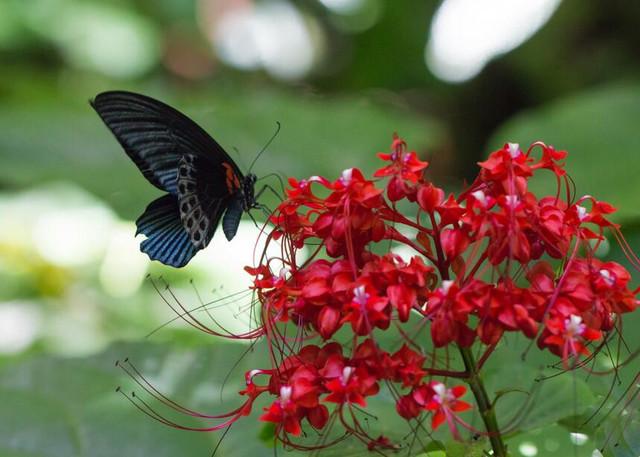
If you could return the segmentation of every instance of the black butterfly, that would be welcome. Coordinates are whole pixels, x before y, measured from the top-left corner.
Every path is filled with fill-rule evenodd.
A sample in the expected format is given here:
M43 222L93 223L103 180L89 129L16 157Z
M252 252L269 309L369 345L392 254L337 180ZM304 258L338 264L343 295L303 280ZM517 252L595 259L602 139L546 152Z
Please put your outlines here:
M229 241L235 236L243 212L262 207L256 201L255 189L256 175L249 173L245 177L234 162L218 143L193 121L168 105L144 95L121 91L112 91L99 94L90 103L149 182L168 193L149 204L145 211L136 221L137 232L148 236L139 246L150 258L175 267L181 267L187 264L197 251L207 246L214 234L221 218L224 234Z

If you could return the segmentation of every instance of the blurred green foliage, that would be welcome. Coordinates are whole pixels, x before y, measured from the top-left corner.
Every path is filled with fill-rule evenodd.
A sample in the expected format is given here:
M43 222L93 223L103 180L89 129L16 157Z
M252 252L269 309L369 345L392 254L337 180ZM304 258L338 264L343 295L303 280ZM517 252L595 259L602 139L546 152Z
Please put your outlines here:
M132 165L86 102L98 92L110 89L129 89L155 96L181 109L209 131L246 168L281 121L282 131L255 166L258 176L276 172L287 176L338 175L343 168L357 166L371 172L376 166L375 152L387 150L395 130L430 163L430 178L454 190L477 172L476 162L508 140L526 144L539 139L569 151L568 167L580 194L591 194L620 208L617 217L632 247L640 247L640 182L635 175L640 169L640 31L640 5L620 0L589 3L565 0L547 24L521 47L492 61L476 78L457 86L440 81L426 69L423 56L430 23L440 2L363 0L355 10L338 11L319 0L289 2L257 1L255 5L293 4L311 31L315 52L312 67L296 78L287 80L266 64L247 70L230 65L216 50L217 15L234 2L198 0L2 0L0 6L0 318L4 309L18 313L33 334L22 333L22 345L0 356L0 457L150 456L209 455L220 435L182 432L163 427L142 415L113 390L120 384L131 389L113 362L128 356L174 398L215 413L236 404L244 370L265 364L259 348L243 358L245 347L212 340L175 322L146 339L146 335L174 317L144 274L163 275L190 308L199 304L190 279L207 300L237 291L224 272L226 257L177 271L150 264L136 252L118 262L113 253L136 251L131 223L157 193ZM637 415L612 415L599 427L581 424L600 404L608 412L640 369L635 359L607 397L610 382L581 374L565 375L534 385L534 377L551 372L547 356L531 353L526 365L520 362L524 341L509 341L488 366L487 382L494 393L508 388L497 403L502 417L510 418L530 396L535 402L508 440L513 455L524 455L522 445L535 445L541 455L591 456L597 445L608 443L605 455L624 456L639 454ZM56 217L84 211L104 220L104 242L95 241L100 226L76 236L101 247L84 260L65 263L48 253L53 248L41 240L54 234ZM218 455L270 455L273 451L260 437L262 424L248 418L232 429ZM382 396L377 407L381 419L370 424L401 440L407 432L406 424L390 418L391 398ZM413 451L428 455L473 455L484 443L468 450L436 433L443 444ZM579 429L590 435L586 445L572 446L567 431ZM362 455L358 442L321 455ZM239 321L235 308L224 305L215 312ZM554 182L540 180L535 192L552 193ZM627 334L630 349L640 345L638 332ZM626 262L614 245L609 255ZM625 327L631 329L640 324L636 316Z

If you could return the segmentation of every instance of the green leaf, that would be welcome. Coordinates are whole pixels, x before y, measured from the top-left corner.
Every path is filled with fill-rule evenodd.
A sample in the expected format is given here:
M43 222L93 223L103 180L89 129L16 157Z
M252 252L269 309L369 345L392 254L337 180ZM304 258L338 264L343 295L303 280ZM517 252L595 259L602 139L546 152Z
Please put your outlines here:
M600 200L608 201L619 209L616 219L640 217L638 198L640 194L640 181L637 174L640 169L640 136L638 132L638 120L640 116L640 87L636 84L616 84L580 93L517 116L498 129L490 143L492 151L508 141L521 143L522 147L538 140L568 151L567 170L576 183L578 196L589 194ZM532 187L535 193L552 194L555 188L555 181L550 173L544 172L546 176L534 179Z
M632 402L626 410L621 414L616 411L608 416L604 422L597 428L597 436L600 443L604 443L604 447L603 451L605 456L622 457L637 457L640 453L640 436L638 432L640 429L640 417L638 413L637 403Z
M424 447L424 452L417 455L416 457L447 457L446 448L445 444L440 441L431 441Z
M114 345L102 354L81 358L66 359L58 357L41 356L0 366L0 451L0 455L33 457L110 457L115 455L167 457L180 455L209 456L223 432L199 433L176 430L158 423L140 412L115 389L119 385L126 394L133 391L164 415L182 424L201 427L212 423L179 416L150 398L115 365L115 361L128 358L152 384L177 403L208 414L219 414L237 408L245 398L237 394L244 386L245 371L269 366L270 362L262 345L248 351L246 345L216 342L206 346L177 347L167 344L131 343ZM383 434L402 446L401 453L408 456L429 452L429 456L440 449L435 443L427 444L431 440L449 436L445 426L430 438L423 433L415 439L408 424L395 413L395 403L392 395L384 386L379 396L369 399L368 416L360 415L361 424L373 438ZM220 445L217 456L257 456L272 455L273 426L257 420L270 399L257 400L251 416L242 418L230 430ZM356 457L367 453L363 443L356 439L348 439L321 452L323 457ZM308 429L307 443L317 444L317 434ZM295 457L303 453L278 449L279 454ZM334 433L340 437L342 432L337 426Z
M485 367L485 375L489 391L500 396L496 404L496 414L503 428L509 426L513 420L517 420L517 430L521 432L553 424L567 417L573 416L584 412L597 401L591 389L582 376L575 373L567 373L536 382L543 372L538 368L543 360L556 361L547 353L537 353L532 351L525 364L520 359L522 352L529 342L522 339L518 343L502 344L496 352L499 357L490 361L489 365Z
M2 406L0 410L0 455L22 455L26 456L67 457L81 455L82 442L80 438L78 418L70 414L67 406L56 398L27 391L4 389L0 389L0 402Z
M446 457L481 457L485 455L485 449L486 445L484 442L476 443L468 443L453 441L446 444Z
M552 424L533 430L521 433L516 436L509 438L506 442L510 456L518 456L530 455L545 456L593 457L592 453L595 448L603 442L592 435L588 436L586 441L580 445L575 445L571 442L569 431L560 426Z
M425 448L424 447L425 452L431 452L435 451L444 450L446 449L445 444L440 441L430 441Z
M158 423L138 411L114 389L122 384L125 391L135 390L140 395L141 389L131 383L121 370L114 366L114 361L128 356L142 372L173 399L196 409L214 413L226 412L239 404L241 399L237 393L243 383L244 370L251 366L262 366L262 353L242 356L247 346L228 344L177 351L168 346L148 344L120 344L99 355L85 358L65 359L41 356L21 363L3 365L0 372L0 455L39 457L111 457L115 455L165 457L180 455L209 455L222 433L196 433L176 430ZM268 451L257 438L259 422L253 418L245 418L242 424L232 430L222 444L218 455L261 455ZM231 369L234 373L223 389L224 378ZM188 425L205 426L205 421L190 421ZM167 410L157 408L173 418ZM239 360L239 367L233 368Z

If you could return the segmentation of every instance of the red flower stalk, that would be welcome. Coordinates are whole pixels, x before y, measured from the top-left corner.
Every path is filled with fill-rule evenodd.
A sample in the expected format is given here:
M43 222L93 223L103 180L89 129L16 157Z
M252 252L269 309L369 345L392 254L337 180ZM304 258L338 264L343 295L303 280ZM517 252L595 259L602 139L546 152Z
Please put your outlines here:
M286 197L271 218L274 227L267 241L280 243L283 255L278 259L265 259L256 267L248 268L260 305L261 327L253 333L266 338L273 365L247 373L246 404L231 417L232 422L248 412L257 396L267 394L275 398L260 419L276 424L276 438L297 449L317 449L337 442L321 435L339 426L373 450L397 447L387 436L374 436L361 424L371 398L383 390L394 396L398 416L422 425L422 416L430 414L432 430L446 422L453 438L460 439L459 426L471 428L458 416L472 407L461 399L467 391L459 382L470 384L496 456L506 455L490 402L477 374L486 357L477 365L469 349L473 345L484 346L488 358L506 333L519 333L561 358L569 370L609 333L617 330L623 315L638 308L637 290L629 290L630 274L622 265L596 259L593 246L604 239L604 229L611 229L627 253L631 253L617 226L608 219L615 208L590 196L574 199L563 163L566 153L537 142L525 152L510 142L481 162L478 177L457 196L446 194L422 174L428 166L395 135L390 152L377 154L386 163L373 177L387 179L385 188L355 168L346 169L336 181L315 176L305 180L290 179ZM555 174L558 188L540 198L529 190L529 181L539 172ZM438 350L452 346L459 348L465 366L451 371L450 358L436 356ZM321 434L316 445L301 444L295 440L307 423ZM298 251L308 244L314 246L312 256L301 263ZM403 245L414 252L403 257L388 248ZM402 214L396 203L404 199L414 207ZM269 378L260 388L252 380L258 375ZM380 338L391 330L401 338ZM542 151L539 159L532 156L535 149ZM427 326L432 342L425 340Z

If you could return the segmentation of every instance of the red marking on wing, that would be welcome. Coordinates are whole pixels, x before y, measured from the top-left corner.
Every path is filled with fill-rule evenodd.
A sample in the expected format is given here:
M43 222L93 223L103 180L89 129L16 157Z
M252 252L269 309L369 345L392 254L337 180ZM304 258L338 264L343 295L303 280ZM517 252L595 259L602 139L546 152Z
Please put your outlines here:
M230 193L232 193L240 187L240 181L233 168L229 163L223 162L222 165L225 169L225 174L226 178L225 183Z

